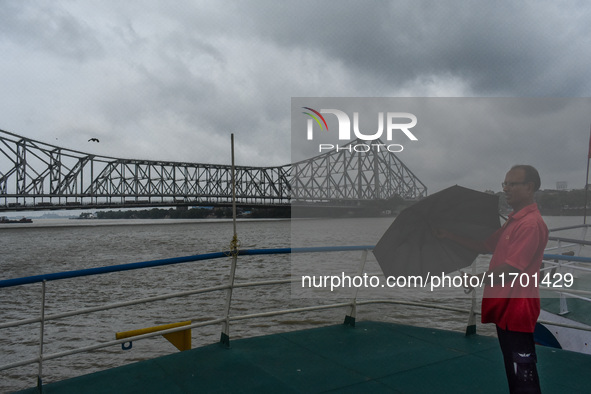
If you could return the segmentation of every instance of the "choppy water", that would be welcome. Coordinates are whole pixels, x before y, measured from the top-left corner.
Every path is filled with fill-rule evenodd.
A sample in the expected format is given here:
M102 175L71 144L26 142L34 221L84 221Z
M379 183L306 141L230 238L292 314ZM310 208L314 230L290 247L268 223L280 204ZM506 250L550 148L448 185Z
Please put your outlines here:
M148 220L94 221L65 220L37 220L32 224L4 225L0 227L0 279L198 254L228 250L233 231L231 222L199 220L181 221ZM48 282L45 314L49 315L93 306L224 284L228 277L230 258L82 278ZM115 339L115 332L186 320L199 321L222 317L225 292L216 292L112 310L46 322L43 353L49 354ZM237 223L241 248L277 248L290 246L293 237L298 245L374 245L391 223L393 218L362 219L246 221ZM43 378L46 383L177 351L172 345L159 336L144 341L134 342L132 350L124 351L118 346L44 362ZM358 319L384 320L457 330L465 329L466 317L452 312L437 311L391 305L372 305L358 307ZM336 324L342 322L346 311L341 309L286 315L234 323L231 328L231 338L260 335L314 326L318 324ZM316 304L321 300L294 298L290 285L235 289L231 313L235 315ZM40 313L41 285L35 284L0 290L0 322L38 317ZM39 324L0 330L0 365L36 357L38 351ZM240 257L236 274L236 282L291 278L291 255L244 257ZM5 392L27 388L36 385L37 364L0 372L0 391ZM215 325L193 330L193 347L218 342L221 326ZM360 259L361 251L346 255L309 257L309 265L332 260L335 265L353 260L355 266ZM437 302L456 307L469 305L469 300L448 298ZM576 218L554 218L552 226L582 222ZM366 272L380 271L371 257L366 266Z

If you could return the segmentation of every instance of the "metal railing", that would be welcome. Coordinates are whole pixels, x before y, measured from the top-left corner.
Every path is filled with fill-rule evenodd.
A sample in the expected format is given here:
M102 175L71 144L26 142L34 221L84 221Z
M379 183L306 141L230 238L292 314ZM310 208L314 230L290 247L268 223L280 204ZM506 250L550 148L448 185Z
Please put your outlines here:
M120 302L49 315L45 315L46 295L46 287L48 282L118 272L194 262L232 257L233 251L220 252L118 265L38 275L4 280L0 280L0 288L13 287L36 283L41 283L41 314L37 317L0 323L0 329L19 327L36 323L40 323L38 356L0 366L0 371L36 363L39 363L38 384L42 385L43 362L79 353L83 353L124 343L195 328L249 319L318 310L345 307L352 304L349 302L321 305L234 316L230 316L229 309L231 302L231 292L226 302L225 314L220 318L197 322L189 325L154 332L119 340L112 340L78 348L51 354L44 353L45 323L60 319L119 308L149 303L180 297L241 288L287 284L291 283L293 279L285 279L238 283L229 283L221 285ZM353 247L293 248L246 250L237 250L236 256L245 256L298 253L371 250L372 246L355 246ZM199 320L195 318L189 320Z
M392 299L357 300L359 287L355 287L350 301L238 315L231 315L229 306L232 301L232 289L252 287L290 284L297 279L284 279L235 283L231 277L227 284L114 303L49 315L45 315L46 289L48 282L72 278L78 278L115 272L119 272L223 258L243 256L287 254L292 253L349 252L362 251L358 272L363 273L368 254L374 246L343 246L337 247L285 248L277 249L250 249L212 253L95 268L61 272L10 279L0 280L0 288L14 287L34 283L41 283L41 305L39 317L0 323L0 329L16 327L40 323L38 354L34 357L0 366L0 371L32 364L38 363L38 385L42 388L43 362L75 354L82 353L144 339L200 327L222 324L222 337L220 342L224 342L224 334L228 335L228 326L229 322L297 313L338 308L349 308L344 322L354 325L357 306L373 304L392 304L465 313L469 315L468 326L474 321L474 316L478 315L473 301L470 310L441 305ZM123 339L111 340L55 353L44 353L45 335L45 323L64 318L169 299L227 290L226 306L223 316L205 321L201 321L165 330L161 330ZM545 255L545 264L561 264L549 260L572 262L591 262L591 258L557 255ZM582 328L558 323L539 321L541 322L569 328Z

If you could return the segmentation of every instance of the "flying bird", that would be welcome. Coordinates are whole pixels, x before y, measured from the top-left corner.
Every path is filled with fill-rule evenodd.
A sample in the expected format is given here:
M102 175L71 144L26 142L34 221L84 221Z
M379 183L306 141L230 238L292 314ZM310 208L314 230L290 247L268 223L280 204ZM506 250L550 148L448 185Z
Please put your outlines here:
M90 142L98 142L96 143L100 142L98 138L91 138L87 141Z

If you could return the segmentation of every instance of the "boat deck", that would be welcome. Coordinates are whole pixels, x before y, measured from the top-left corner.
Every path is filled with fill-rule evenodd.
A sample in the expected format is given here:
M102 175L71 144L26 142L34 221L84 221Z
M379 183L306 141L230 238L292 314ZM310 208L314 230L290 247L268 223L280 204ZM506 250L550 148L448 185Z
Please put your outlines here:
M499 393L508 392L502 359L496 338L476 335L466 337L462 333L379 322L357 322L356 327L338 325L244 339L232 340L229 349L216 344L177 353L67 380L44 385L42 393L143 393L242 392L296 392L317 393L321 392L424 393ZM538 346L538 366L543 393L578 393L589 392L588 377L591 370L591 356ZM21 393L37 393L37 387Z
M563 316L578 322L591 326L591 303L583 299L573 298L567 297L568 312ZM554 294L542 293L542 295L546 295L546 297L542 296L540 300L542 309L555 314L559 314L560 310L560 299ZM573 289L591 291L591 275L581 277L577 277L574 281ZM565 289L565 292L568 293L569 289Z
M582 323L587 325L591 325L591 303L585 300L573 298L567 299L568 307L568 313L564 314L564 317L569 318L577 322ZM542 297L541 302L542 309L558 315L560 311L560 304L559 299L543 299Z

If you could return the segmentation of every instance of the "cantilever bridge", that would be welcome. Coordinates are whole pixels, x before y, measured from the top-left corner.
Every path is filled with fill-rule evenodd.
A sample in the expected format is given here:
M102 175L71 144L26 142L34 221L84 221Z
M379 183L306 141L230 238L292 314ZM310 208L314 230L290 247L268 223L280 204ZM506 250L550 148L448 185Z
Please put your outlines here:
M0 211L67 209L83 209L167 206L226 206L232 203L231 165L209 164L126 159L97 156L52 145L0 130ZM385 151L360 153L343 149L337 152L329 152L300 162L274 167L235 166L237 206L263 207L318 203L328 206L357 206L379 200L386 200L397 195L405 199L416 199L426 195L426 186L392 153Z

